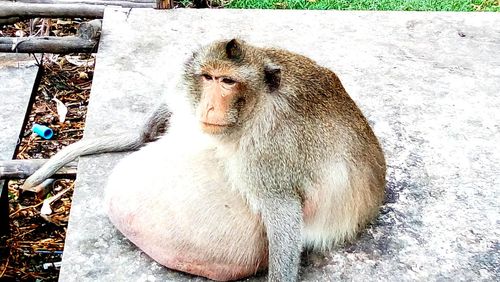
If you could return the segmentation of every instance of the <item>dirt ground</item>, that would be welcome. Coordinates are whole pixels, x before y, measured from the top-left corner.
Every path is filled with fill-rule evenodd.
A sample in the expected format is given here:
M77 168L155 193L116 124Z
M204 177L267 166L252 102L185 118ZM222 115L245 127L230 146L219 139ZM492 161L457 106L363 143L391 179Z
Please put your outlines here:
M3 240L4 246L0 262L0 280L21 281L56 281L59 273L59 265L63 252L66 229L71 202L73 179L61 179L50 183L39 193L22 192L19 188L23 181L14 180L8 181L8 191L10 215L10 237ZM36 56L44 69L33 106L15 157L21 159L48 158L61 148L82 138L95 61L94 56L86 54L54 55L45 54ZM24 36L45 33L57 36L74 35L80 22L76 20L41 20L39 21L27 21L6 26L0 30L0 36ZM34 122L48 126L53 129L54 135L49 141L32 134L32 126ZM61 197L50 205L52 212L48 215L41 215L40 211L45 200L60 193ZM63 111L57 109L56 99L66 107L67 112L63 123Z

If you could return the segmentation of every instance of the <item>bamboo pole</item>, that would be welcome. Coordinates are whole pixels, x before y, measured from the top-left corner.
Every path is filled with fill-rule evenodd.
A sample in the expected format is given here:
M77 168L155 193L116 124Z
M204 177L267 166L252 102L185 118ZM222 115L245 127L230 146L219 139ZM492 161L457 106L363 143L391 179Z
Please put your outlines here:
M2 1L0 4L0 19L19 18L33 18L37 17L50 18L102 18L104 13L105 5L73 4L38 4L16 3Z
M28 160L14 160L0 161L0 180L11 179L23 179L28 177L32 174L44 164L48 159L30 159ZM77 161L74 161L67 164L54 174L51 178L56 178L73 177L76 175L77 165Z
M98 42L97 40L88 40L78 37L71 36L65 37L46 36L44 37L27 37L23 38L15 37L0 37L0 52L29 53L54 53L58 54L75 53L93 53L97 52Z

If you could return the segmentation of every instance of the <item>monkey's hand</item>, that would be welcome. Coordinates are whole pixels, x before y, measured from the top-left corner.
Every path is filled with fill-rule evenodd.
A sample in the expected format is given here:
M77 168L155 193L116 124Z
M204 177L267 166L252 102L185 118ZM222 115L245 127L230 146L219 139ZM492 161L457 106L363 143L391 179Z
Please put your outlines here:
M268 281L297 281L300 262L300 256L302 249L302 230L303 222L301 205L300 200L290 195L273 195L262 200L262 215L269 242L269 266Z

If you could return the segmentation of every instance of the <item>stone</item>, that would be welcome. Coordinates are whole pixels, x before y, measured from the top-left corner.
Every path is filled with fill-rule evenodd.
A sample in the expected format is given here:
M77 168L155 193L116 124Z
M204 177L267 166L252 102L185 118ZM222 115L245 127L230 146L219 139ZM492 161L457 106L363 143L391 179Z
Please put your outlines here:
M217 39L239 37L255 45L282 47L308 56L337 73L350 94L367 116L383 146L388 164L387 199L376 222L361 234L355 242L336 248L325 254L305 254L300 278L305 281L353 280L358 281L489 281L500 280L500 230L499 226L500 144L500 19L499 13L448 13L332 11L236 10L164 10L107 8L105 14L85 133L86 137L136 130L145 114L162 95L193 49ZM168 270L153 261L124 238L109 222L101 205L103 189L107 176L122 154L105 155L81 158L60 277L61 281L202 281L206 280ZM249 280L265 280L264 275Z

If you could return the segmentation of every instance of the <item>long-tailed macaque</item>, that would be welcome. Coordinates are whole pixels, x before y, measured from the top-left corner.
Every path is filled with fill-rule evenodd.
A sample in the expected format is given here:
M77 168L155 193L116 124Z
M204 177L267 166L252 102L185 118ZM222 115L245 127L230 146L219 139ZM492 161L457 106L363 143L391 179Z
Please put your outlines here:
M267 267L269 281L294 281L298 279L300 254L303 249L325 250L334 245L353 238L359 230L376 216L384 196L386 166L381 147L363 115L348 95L334 73L303 56L279 49L255 47L240 40L214 42L196 51L186 63L181 83L173 93L168 93L168 106L172 113L168 130L164 136L124 158L111 173L106 189L105 204L112 222L123 234L154 259L169 268L218 280L232 280L249 276ZM135 148L155 137L158 125L165 122L168 111L162 106L139 136L118 144L119 149ZM117 146L95 143L85 152L80 145L70 157L88 153L116 150ZM39 171L38 178L28 179L28 185L34 185L63 163L53 161Z

